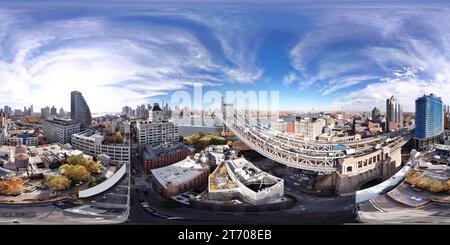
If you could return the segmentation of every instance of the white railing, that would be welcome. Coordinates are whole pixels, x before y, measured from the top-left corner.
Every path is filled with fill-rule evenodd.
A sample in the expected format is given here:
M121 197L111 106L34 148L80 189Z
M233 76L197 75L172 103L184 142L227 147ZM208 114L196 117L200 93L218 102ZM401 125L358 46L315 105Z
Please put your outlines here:
M78 193L79 198L85 198L93 196L101 193L107 190L113 186L120 181L121 178L125 175L127 167L128 164L123 164L121 168L117 171L111 177L99 184L93 187L83 190L79 191L79 195Z

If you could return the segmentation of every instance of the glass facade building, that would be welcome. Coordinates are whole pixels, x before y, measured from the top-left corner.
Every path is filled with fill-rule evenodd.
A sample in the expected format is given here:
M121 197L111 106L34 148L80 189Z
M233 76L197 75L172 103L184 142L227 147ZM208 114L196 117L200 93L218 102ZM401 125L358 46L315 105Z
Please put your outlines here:
M415 100L415 104L416 108L415 109L416 114L414 136L418 139L424 139L433 137L438 135L443 132L443 106L441 98L434 95L435 94L425 95Z
M400 127L403 127L403 112L402 107L399 102L394 96L390 96L392 97L386 100L386 130L389 131L394 130Z
M81 123L81 128L86 128L90 126L92 119L90 110L83 96L80 92L76 91L72 91L74 92L71 92L71 118L73 121Z

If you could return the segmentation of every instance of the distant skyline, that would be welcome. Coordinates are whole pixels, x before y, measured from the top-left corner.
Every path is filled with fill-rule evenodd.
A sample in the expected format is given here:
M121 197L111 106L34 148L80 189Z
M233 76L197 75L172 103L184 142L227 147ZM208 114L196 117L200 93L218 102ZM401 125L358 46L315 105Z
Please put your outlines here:
M405 112L413 112L415 99L423 95L433 93L442 98L445 105L450 102L450 5L443 2L406 4L410 1L398 1L394 3L334 4L327 1L315 5L297 4L215 4L199 3L195 5L183 4L157 4L152 1L142 1L95 4L85 1L75 4L41 1L46 3L34 4L30 1L2 1L0 7L0 106L7 105L17 109L33 104L35 112L46 106L54 106L68 111L70 107L70 92L76 90L82 93L93 112L119 112L122 106L132 106L169 100L173 90L191 91L194 83L204 84L204 93L210 89L222 92L229 90L280 91L280 110L321 111L340 110L343 105L345 111L371 111L375 106L385 111L386 99L394 95L403 106Z

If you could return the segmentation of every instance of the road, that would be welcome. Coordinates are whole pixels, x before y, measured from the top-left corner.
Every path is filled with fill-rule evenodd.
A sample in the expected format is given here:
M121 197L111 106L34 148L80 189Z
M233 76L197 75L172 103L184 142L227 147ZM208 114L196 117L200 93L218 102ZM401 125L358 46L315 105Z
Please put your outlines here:
M218 212L194 209L187 207L170 205L150 188L148 194L144 194L142 191L138 192L134 189L141 189L141 186L137 185L132 187L131 198L131 209L128 224L153 224L157 225L162 224L333 224L352 223L356 222L353 212L354 202L354 196L344 197L316 197L304 194L297 190L293 190L290 194L296 197L298 201L294 207L290 209L277 211L248 213L226 212ZM140 204L141 201L148 202L151 207L160 213L168 216L177 217L182 217L186 220L169 220L155 216L146 212ZM144 178L142 167L137 158L133 158L132 163L132 168L136 171L134 175L138 179Z

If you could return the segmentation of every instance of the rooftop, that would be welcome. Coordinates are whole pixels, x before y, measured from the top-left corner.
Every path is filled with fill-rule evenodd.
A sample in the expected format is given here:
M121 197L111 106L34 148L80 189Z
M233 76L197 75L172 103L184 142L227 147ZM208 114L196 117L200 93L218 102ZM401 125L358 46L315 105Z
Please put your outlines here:
M120 137L122 137L117 139L112 137L116 136L113 134L109 135L108 133L91 129L88 129L81 132L74 134L73 135L78 138L101 143L101 144L110 145L126 145L124 141L122 136L120 134Z
M235 174L239 181L251 189L257 192L274 185L282 180L263 171L258 168L244 158L239 158L232 160L227 160L226 163Z
M167 144L163 145L159 145L155 147L154 147L150 145L145 145L143 151L143 158L145 159L149 159L173 153L173 152L180 151L186 149L187 149L184 145L184 144L180 142L176 142L176 143Z
M81 123L74 122L76 121L61 119L47 119L49 120L44 120L53 124L57 124L59 125L66 126L79 124Z
M193 159L189 157L177 163L164 167L156 169L151 170L152 174L163 187L167 187L170 184L174 186L184 183L196 177L201 174L204 170L206 166L199 163Z

